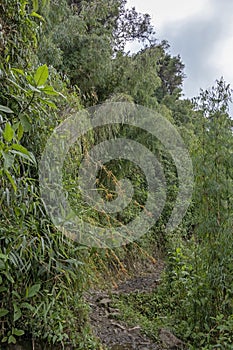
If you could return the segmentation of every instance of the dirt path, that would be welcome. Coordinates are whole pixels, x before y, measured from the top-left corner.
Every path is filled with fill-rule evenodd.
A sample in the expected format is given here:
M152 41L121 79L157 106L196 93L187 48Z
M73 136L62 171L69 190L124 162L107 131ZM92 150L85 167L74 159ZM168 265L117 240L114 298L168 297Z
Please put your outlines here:
M94 333L108 349L115 350L160 350L161 347L143 334L142 333L139 326L130 327L123 322L115 319L115 317L119 310L112 308L110 294L126 294L134 292L144 292L146 293L152 291L158 284L161 272L164 266L163 261L157 261L149 271L140 274L139 276L133 277L119 284L117 288L111 291L110 293L101 291L92 291L87 295L87 300L91 308L90 321Z

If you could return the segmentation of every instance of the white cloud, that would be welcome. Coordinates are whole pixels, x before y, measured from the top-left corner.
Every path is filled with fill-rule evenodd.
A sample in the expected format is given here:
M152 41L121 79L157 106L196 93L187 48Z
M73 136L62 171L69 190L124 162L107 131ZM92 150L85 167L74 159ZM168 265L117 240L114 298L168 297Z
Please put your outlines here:
M233 24L229 29L228 36L223 40L217 42L214 47L211 53L210 52L209 63L215 70L218 75L217 77L223 76L227 83L231 83L231 87L233 88L233 34Z
M172 22L177 22L185 20L189 17L197 16L204 16L209 15L210 11L211 11L210 0L198 0L194 1L180 0L173 1L175 0L127 0L127 7L135 7L138 12L147 13L151 15L152 21L156 28L159 33L162 32L164 27Z
M205 17L208 13L208 17L211 13L211 9L208 5L210 0L196 0L196 2L190 2L186 0L176 0L176 2L173 0L153 0L155 1L147 0L142 1L140 0L127 0L127 8L135 7L137 11L143 13L147 13L151 16L152 22L156 30L157 38L161 40L166 39L172 44L172 39L180 30L180 25L190 17L191 18L194 16L198 16L198 18ZM127 43L126 47L126 51L137 52L142 47L137 41L132 43ZM180 52L178 50L177 54Z

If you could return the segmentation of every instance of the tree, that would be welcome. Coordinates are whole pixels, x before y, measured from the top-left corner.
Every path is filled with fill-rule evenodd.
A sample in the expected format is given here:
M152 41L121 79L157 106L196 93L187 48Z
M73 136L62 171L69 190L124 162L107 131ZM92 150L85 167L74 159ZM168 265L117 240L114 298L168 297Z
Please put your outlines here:
M122 0L114 1L101 0L97 1L83 1L69 2L70 8L65 18L58 24L56 19L53 23L52 17L54 4L51 1L51 9L47 16L51 22L46 35L45 41L46 45L41 45L39 56L41 62L51 64L56 68L62 71L64 75L69 77L71 86L77 86L85 104L91 104L102 101L107 98L113 93L116 86L113 86L112 81L120 81L121 75L117 76L118 70L123 72L118 63L122 62L122 56L127 56L124 52L125 45L129 41L137 40L147 45L155 42L154 30L150 22L150 17L136 12L134 8L130 10L126 9L126 1ZM64 9L61 13L66 13L67 5L63 1L62 5ZM126 58L123 63L127 62L130 63L130 59ZM136 65L132 62L132 66Z
M184 71L184 64L182 63L180 55L176 56L171 56L168 50L170 46L167 41L163 41L157 45L157 50L159 51L158 70L158 75L161 80L161 86L157 88L155 94L159 102L161 102L165 96L170 95L175 95L177 99L180 97L182 84L185 77Z

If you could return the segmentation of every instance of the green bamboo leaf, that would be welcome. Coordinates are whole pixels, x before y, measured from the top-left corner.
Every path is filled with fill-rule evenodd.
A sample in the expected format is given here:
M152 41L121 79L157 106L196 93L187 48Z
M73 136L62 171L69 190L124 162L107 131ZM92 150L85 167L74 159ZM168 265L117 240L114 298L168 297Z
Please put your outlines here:
M36 72L34 76L34 81L35 79L36 86L41 86L45 84L48 78L49 74L48 68L46 64L44 65L39 67Z
M8 78L7 79L8 81L19 89L26 93L27 93L27 91L19 85L12 80Z
M34 153L29 152L26 148L19 144L12 144L10 152L12 153L20 156L27 160L36 165L37 163L35 158L33 154Z
M30 154L30 152L23 146L19 144L12 144L11 149L13 149L22 153L29 156Z
M6 106L0 105L0 111L2 111L6 113L14 113L11 109Z
M33 12L32 11L30 15L39 19L44 22L45 20L43 17L34 11Z
M30 155L28 155L19 151L14 150L10 150L11 153L19 156L27 160L35 165L37 164L35 159L33 155L30 152Z
M19 74L24 76L25 75L23 70L16 68L11 68L11 71Z
M5 126L4 133L3 131L3 136L6 142L11 142L14 136L14 132L13 128L12 128L10 123L8 122Z
M33 11L36 12L37 12L39 8L39 4L38 0L33 0Z

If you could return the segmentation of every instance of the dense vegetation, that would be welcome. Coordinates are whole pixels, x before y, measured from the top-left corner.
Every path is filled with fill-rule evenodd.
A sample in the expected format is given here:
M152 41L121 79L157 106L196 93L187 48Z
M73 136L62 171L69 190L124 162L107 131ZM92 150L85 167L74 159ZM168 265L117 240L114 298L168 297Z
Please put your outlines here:
M126 301L128 313L142 323L147 333L156 337L156 332L161 325L169 327L189 344L190 349L232 349L233 339L233 288L232 284L233 262L232 210L233 204L232 121L229 114L229 105L231 101L231 88L220 78L215 85L192 100L182 99L182 84L184 77L184 66L179 56L171 56L168 42L158 42L149 16L137 13L135 9L127 9L126 0L57 0L1 0L0 5L0 163L1 184L0 203L1 210L0 225L0 335L2 343L16 343L19 338L41 339L52 344L72 344L78 349L99 349L98 341L91 335L88 322L88 308L83 299L83 293L94 279L99 280L103 271L110 276L113 270L118 271L124 268L122 261L129 255L150 255L156 249L163 250L167 264L161 284L150 296L139 296ZM165 226L171 213L179 188L176 169L171 157L158 140L150 139L145 132L120 126L113 130L115 136L127 136L150 148L163 165L167 183L167 202L160 218L147 235L138 241L116 249L89 248L72 241L58 231L47 214L39 190L38 163L46 143L53 130L72 112L108 101L126 101L154 109L177 127L185 142L193 161L195 183L192 202L187 213L179 227L172 233L166 233ZM126 211L116 216L99 215L83 203L79 193L71 191L77 184L73 158L79 163L81 159L74 146L70 151L64 166L64 185L70 195L70 200L79 212L85 207L83 220L94 220L102 225L117 222L129 222L143 206L147 195L147 186L143 174L132 164L124 160L108 162L99 177L99 188L107 200L114 198L115 178L128 177L135 188L134 204L128 206ZM82 141L84 154L95 143L111 136L106 128L100 128L95 135L88 133ZM136 54L125 53L126 44L136 40L141 43L142 49Z

